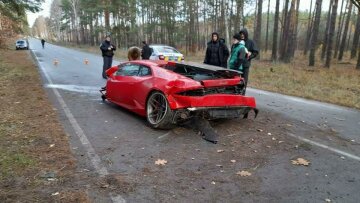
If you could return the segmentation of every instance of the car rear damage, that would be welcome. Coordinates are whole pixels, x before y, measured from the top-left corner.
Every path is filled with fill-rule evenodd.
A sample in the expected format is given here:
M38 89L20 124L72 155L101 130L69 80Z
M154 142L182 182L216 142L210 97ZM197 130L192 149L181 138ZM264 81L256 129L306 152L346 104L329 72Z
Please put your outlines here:
M240 76L241 72L200 64L190 63L169 63L164 67L196 81L201 84L197 87L190 87L187 91L180 84L178 90L175 85L167 97L171 109L175 111L173 119L173 123L180 123L185 121L194 117L200 117L209 120L228 118L230 119L243 117L247 118L249 111L255 111L255 118L258 113L256 106L256 102L254 97L249 97L244 95L245 90L244 79Z

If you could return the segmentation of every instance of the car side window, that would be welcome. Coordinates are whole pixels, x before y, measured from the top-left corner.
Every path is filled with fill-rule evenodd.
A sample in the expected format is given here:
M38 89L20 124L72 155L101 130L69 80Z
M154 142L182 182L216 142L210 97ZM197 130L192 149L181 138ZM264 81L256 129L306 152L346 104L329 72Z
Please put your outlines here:
M127 64L123 66L119 68L120 69L116 72L116 76L137 76L139 72L140 68L140 66L135 64Z
M139 76L147 76L151 75L151 71L150 68L143 66L142 65L139 72Z

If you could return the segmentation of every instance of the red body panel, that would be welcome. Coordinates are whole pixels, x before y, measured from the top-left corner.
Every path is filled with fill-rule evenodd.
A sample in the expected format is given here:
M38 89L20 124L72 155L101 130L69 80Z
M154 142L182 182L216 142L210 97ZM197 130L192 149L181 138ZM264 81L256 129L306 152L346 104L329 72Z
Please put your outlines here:
M236 85L240 83L241 79L240 77L236 77L232 79L210 80L203 80L202 83L204 87L212 87L227 86L231 86Z
M225 107L223 108L232 107L249 107L256 108L256 103L254 98L253 97L249 97L238 95L215 94L211 95L210 95L195 97L176 95L169 95L168 99L171 109L178 109L195 107L199 108L200 107Z
M157 62L146 60L141 60L137 61L132 61L127 63L142 65L151 68L152 76L116 76L114 73L118 70L117 66L111 68L107 71L108 77L106 89L106 96L108 100L130 110L143 116L146 116L146 101L151 91L160 91L164 93L168 100L170 107L172 110L194 107L213 107L217 108L236 107L248 107L255 108L256 106L255 99L252 97L248 97L240 95L224 94L214 94L203 96L183 96L176 93L207 87L229 86L239 84L241 78L237 77L230 79L206 80L199 82L171 71L163 68L164 64L160 64Z

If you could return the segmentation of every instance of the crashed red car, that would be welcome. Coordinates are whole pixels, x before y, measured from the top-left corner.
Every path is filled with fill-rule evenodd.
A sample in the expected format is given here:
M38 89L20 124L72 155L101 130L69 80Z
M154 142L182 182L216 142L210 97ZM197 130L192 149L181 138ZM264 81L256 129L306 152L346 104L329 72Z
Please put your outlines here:
M233 118L237 118L246 115L253 109L257 115L256 104L254 97L244 96L244 80L240 76L240 72L223 68L201 64L191 63L182 63L159 61L139 60L134 61L125 62L117 66L110 68L107 72L108 77L106 86L101 90L103 100L107 100L146 117L148 122L153 128L168 129L195 116L199 116L206 119Z

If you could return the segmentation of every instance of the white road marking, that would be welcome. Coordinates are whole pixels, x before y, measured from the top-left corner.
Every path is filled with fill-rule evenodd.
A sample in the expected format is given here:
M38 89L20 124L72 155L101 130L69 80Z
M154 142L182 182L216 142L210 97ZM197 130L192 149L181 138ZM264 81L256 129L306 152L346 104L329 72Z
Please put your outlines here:
M99 94L99 92L100 88L95 86L86 86L74 85L56 84L48 84L44 86L47 88L49 88L60 89L73 92L85 93L92 94Z
M79 138L83 146L86 151L89 158L96 171L100 176L101 177L103 177L109 174L108 170L102 165L100 157L97 155L93 147L82 129L66 104L64 100L57 89L52 89L60 105L64 111L66 116L71 124L76 134ZM36 60L39 67L40 68L49 84L52 86L53 82L50 77L47 73L46 71L39 61L34 52L36 50L30 50L33 54L33 56ZM126 202L124 198L122 196L118 195L114 196L110 194L110 197L114 203L124 203Z
M294 138L298 139L302 141L310 144L313 145L323 148L338 154L349 158L358 161L360 161L360 157L349 153L323 144L310 140L306 138L304 138L300 136L295 135L291 133L286 133L290 136Z

